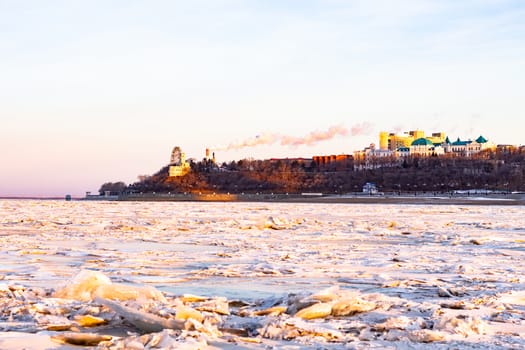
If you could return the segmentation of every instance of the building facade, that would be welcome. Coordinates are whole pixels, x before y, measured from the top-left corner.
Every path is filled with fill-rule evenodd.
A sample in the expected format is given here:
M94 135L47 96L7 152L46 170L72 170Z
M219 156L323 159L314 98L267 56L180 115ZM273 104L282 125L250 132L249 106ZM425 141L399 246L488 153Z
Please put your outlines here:
M420 138L413 141L409 149L409 155L415 155L428 157L429 156L436 156L445 154L444 149L440 144L435 144L427 138Z
M170 163L168 170L168 177L178 177L186 175L190 170L190 164L186 160L186 156L184 152L182 152L181 148L177 146L173 150L171 154Z
M462 156L470 157L472 155L488 149L496 149L496 145L492 142L480 135L477 139L473 141L469 140L467 141L463 141L458 137L456 141L452 142L447 138L443 144L446 153Z
M371 146L355 153L356 159L364 159L370 157L377 157L393 155L397 158L415 155L420 156L438 156L446 154L469 157L479 152L489 149L495 149L496 145L482 136L473 141L463 141L458 138L455 142L451 142L444 132L435 132L426 137L424 131L418 130L413 130L401 134L391 133L383 131L379 132L379 151Z
M339 155L333 155L313 156L312 160L318 170L325 171L338 171L353 170L353 162L354 156L345 154L341 154Z

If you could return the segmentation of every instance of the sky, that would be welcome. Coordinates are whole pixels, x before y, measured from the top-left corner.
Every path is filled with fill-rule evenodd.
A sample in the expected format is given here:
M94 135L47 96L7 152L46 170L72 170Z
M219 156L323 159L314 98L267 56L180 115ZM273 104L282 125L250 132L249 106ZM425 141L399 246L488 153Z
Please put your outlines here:
M151 175L169 163L172 148L179 145L188 158L203 159L206 148L214 149L219 162L248 158L305 157L327 154L350 154L378 141L378 131L401 132L418 129L428 133L442 131L452 138L474 139L481 135L498 144L525 145L525 0L217 0L110 0L0 0L0 196L83 196L86 191L96 192L104 182L136 182L139 175ZM252 142L273 136L270 143ZM316 136L330 134L318 142Z

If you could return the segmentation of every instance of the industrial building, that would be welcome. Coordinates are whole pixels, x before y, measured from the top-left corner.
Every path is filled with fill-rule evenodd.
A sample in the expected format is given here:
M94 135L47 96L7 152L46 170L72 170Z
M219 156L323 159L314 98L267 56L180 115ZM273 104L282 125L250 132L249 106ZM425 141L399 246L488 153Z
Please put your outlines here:
M216 163L215 152L211 152L211 158L210 155L210 149L208 148L206 148L205 153L205 159L206 161L210 161L214 164Z

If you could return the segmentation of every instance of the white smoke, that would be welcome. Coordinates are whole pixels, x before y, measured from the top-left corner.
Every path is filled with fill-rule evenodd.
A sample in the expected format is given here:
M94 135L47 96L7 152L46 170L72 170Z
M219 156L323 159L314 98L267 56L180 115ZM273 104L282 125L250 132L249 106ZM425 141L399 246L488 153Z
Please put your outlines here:
M350 129L350 131L345 127L341 125L332 126L324 131L313 131L302 137L291 136L274 133L264 133L248 139L239 142L231 143L226 146L213 147L210 149L221 151L237 150L248 147L253 147L261 145L270 145L280 141L280 145L294 147L305 145L312 146L320 142L330 140L338 136L345 136L349 135L353 136L366 135L370 134L372 127L372 123L364 122L353 125Z
M275 143L279 138L278 134L266 133L235 143L231 143L225 146L214 147L211 149L221 151L236 150L248 147L253 147L261 145L266 145Z
M345 136L348 134L348 130L344 127L339 125L340 126L331 126L328 130L324 131L314 131L303 137L283 136L281 138L281 145L286 146L295 146L306 145L311 146L323 141L329 140L337 136Z
M356 124L351 128L351 136L370 135L374 126L371 123L367 122L364 122Z

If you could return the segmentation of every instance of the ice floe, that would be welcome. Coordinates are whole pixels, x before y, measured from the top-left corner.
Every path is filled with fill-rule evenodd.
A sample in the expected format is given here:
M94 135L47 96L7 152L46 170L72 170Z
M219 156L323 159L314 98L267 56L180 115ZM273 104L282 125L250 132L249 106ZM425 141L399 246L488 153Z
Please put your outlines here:
M0 201L0 348L9 350L27 347L38 349L96 348L101 349L264 349L269 348L312 349L409 348L422 349L525 348L525 216L521 206L463 206L306 204L66 202L56 201Z

